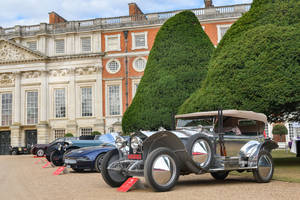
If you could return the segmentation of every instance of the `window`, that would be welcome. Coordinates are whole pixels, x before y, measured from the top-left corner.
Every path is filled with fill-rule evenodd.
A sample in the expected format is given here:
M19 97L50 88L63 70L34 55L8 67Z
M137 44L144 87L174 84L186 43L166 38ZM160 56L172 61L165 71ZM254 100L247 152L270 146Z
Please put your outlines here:
M87 87L85 88L81 88L81 101L82 115L83 117L88 116L92 116L92 89L91 87Z
M118 85L109 85L108 88L108 105L109 115L120 115L121 111L120 98L120 86Z
M81 38L81 48L82 52L90 52L91 50L91 37L83 37L85 38Z
M265 124L265 133L268 138L269 136L269 131L268 124Z
M217 26L218 32L218 43L219 43L229 28L230 28L231 24L227 24L225 25L219 25Z
M290 139L293 139L294 137L293 124L291 123L289 123L289 127L288 131Z
M105 43L106 41L106 51L118 51L122 50L120 48L120 34L116 35L107 35L105 36L106 40Z
M135 82L133 82L132 95L132 97L133 99L135 95L138 87L139 85L139 83Z
M92 131L92 128L81 128L80 131L81 136L84 136L91 135Z
M30 41L32 42L27 42L27 47L32 50L35 51L37 50L37 42L35 41Z
M38 92L36 91L29 91L31 92L27 92L27 124L37 124L38 122Z
M117 73L120 69L120 62L117 60L112 60L108 62L106 66L107 71L112 74Z
M65 46L64 39L58 39L60 40L55 40L55 47L56 53L61 54L59 53L64 53L65 51Z
M132 41L133 39L132 45L132 49L146 49L148 48L147 41L147 32L144 32L140 33L132 33Z
M135 59L133 64L133 68L138 72L143 72L145 70L146 64L146 59L141 57L136 59Z
M65 130L63 129L58 129L54 130L54 133L55 139L64 137L65 135Z
M61 118L66 117L66 113L65 98L65 89L55 89L55 117L57 118Z
M2 111L1 116L2 126L7 126L11 125L12 121L12 93L6 93L2 94L2 102L1 100L2 106Z

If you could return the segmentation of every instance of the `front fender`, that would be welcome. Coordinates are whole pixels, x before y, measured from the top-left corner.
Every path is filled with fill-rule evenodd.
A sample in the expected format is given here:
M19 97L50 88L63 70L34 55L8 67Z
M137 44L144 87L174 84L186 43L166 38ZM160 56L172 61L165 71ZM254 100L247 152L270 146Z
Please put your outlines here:
M278 148L278 144L275 142L271 140L266 140L262 143L260 143L254 146L249 156L248 163L249 163L249 167L256 167L257 165L257 160L259 152L263 150L267 151L271 153L272 150Z
M185 146L179 138L174 134L170 132L166 131L162 131L156 133L152 135L144 141L143 146L143 156L144 162L147 157L149 153L150 153L154 150L160 147L164 147L168 148L174 152L177 157L179 161L180 167L182 167L186 168L195 173L197 173L201 170L192 160L191 155L190 157Z

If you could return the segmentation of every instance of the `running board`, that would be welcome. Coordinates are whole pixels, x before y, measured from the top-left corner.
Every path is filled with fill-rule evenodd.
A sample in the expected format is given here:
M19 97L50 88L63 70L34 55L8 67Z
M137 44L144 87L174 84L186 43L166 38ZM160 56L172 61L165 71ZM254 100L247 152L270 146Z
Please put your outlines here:
M241 170L248 170L257 169L257 167L244 167L242 168L231 168L230 170L226 170L223 168L221 168L209 169L209 172L215 172L222 171L226 171Z

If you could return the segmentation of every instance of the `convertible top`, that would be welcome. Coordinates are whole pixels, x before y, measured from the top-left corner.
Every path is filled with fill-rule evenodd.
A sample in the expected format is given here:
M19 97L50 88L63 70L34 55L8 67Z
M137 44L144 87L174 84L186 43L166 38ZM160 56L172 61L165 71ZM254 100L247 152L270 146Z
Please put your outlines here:
M266 123L267 123L267 118L265 114L260 113L256 113L252 111L234 110L223 110L223 116L239 118L246 119L254 120L259 121ZM181 118L193 118L197 117L214 116L218 116L218 111L209 111L205 112L200 112L192 113L177 115L175 117L176 119Z

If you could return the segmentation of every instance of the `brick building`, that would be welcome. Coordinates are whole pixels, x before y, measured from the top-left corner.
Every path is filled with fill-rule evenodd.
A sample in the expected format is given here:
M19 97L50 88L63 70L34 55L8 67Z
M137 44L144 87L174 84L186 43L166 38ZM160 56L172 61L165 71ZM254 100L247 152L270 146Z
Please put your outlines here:
M0 154L7 152L7 146L23 146L34 143L46 143L69 132L77 136L89 134L93 131L108 132L120 130L122 115L132 100L144 71L149 53L151 49L158 30L165 21L180 11L172 11L146 14L134 3L129 3L129 15L121 17L100 18L77 21L69 21L54 12L49 12L49 23L44 23L28 26L16 26L8 28L0 28ZM205 8L192 9L198 18L203 28L215 46L216 46L231 25L244 13L250 9L250 4L233 5L218 7L214 7L211 0L205 0Z

